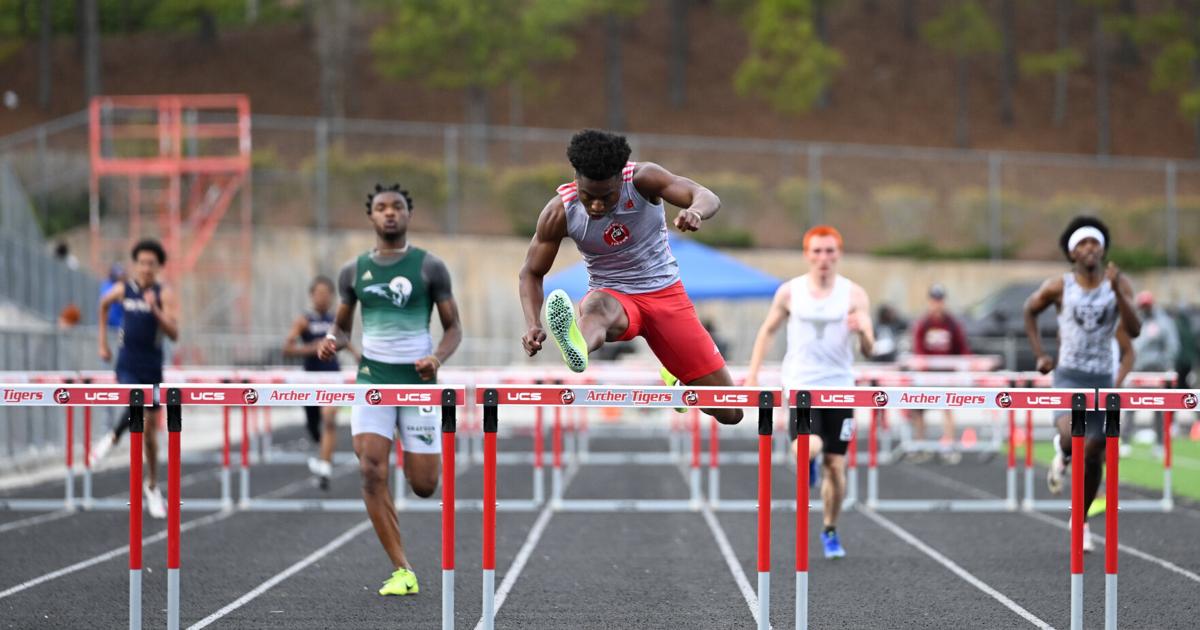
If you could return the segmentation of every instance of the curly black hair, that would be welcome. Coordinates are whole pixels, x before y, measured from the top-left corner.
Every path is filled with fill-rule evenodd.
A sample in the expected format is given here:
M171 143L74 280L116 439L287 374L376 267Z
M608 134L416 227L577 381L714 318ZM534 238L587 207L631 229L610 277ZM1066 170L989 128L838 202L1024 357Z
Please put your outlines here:
M1107 226L1098 218L1088 215L1080 215L1073 218L1068 224L1060 236L1059 242L1060 248L1069 262L1073 262L1069 246L1069 240L1072 234L1077 230L1083 227L1093 227L1099 230L1103 236L1105 241L1104 245L1106 253L1111 249L1112 243Z
M593 180L605 180L620 175L631 154L631 148L624 136L594 129L586 129L577 133L572 137L567 150L567 157L577 174Z
M373 205L373 200L375 196L382 193L391 192L399 193L405 200L408 209L411 213L414 208L413 200L408 190L401 188L401 184L395 183L386 187L378 183L374 186L374 191L367 194L366 208L369 214Z
M333 280L327 276L321 275L317 275L311 282L309 286L309 293L311 293L319 286L325 286L332 292L336 292L336 289Z
M164 249L160 242L154 239L144 239L137 242L131 250L131 260L136 261L139 254L143 251L148 251L152 253L156 256L159 265L165 264L167 257Z

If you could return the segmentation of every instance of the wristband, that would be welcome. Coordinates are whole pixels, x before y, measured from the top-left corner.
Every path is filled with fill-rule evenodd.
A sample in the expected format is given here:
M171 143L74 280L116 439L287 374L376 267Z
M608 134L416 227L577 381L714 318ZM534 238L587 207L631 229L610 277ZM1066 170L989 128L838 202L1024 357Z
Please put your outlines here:
M442 362L436 355L432 354L425 357L432 361L435 365L435 369L440 369Z

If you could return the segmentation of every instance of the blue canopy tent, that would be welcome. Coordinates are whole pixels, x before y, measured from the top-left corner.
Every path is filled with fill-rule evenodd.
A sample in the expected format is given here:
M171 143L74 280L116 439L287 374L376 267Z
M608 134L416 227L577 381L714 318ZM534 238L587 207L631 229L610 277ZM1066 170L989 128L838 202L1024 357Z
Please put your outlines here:
M672 232L669 236L670 247L680 266L681 277L688 294L695 301L722 299L727 300L741 300L771 298L781 283L779 279L712 248ZM576 302L588 291L588 274L583 261L545 278L544 286L547 294L556 289L564 289Z

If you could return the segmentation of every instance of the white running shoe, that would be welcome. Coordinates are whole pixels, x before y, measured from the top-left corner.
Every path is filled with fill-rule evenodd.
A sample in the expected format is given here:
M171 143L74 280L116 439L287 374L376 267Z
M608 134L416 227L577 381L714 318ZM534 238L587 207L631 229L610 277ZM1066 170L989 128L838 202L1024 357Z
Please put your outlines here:
M311 474L318 477L321 473L321 461L315 457L309 457L307 461L308 468Z
M1096 546L1091 533L1089 525L1085 522L1083 526L1083 533L1082 550L1086 553L1090 553L1096 551Z
M1061 493L1063 486L1063 481L1066 470L1066 460L1062 452L1059 442L1060 437L1057 433L1052 440L1054 448L1055 454L1050 465L1047 475L1047 487L1052 494L1057 494Z
M1051 463L1047 475L1047 487L1052 494L1061 494L1063 487L1063 483L1066 467L1064 457L1060 454L1056 454Z
M333 468L331 462L322 460L318 460L318 466L317 475L326 478L331 477Z
M111 432L105 434L103 438L96 443L91 450L88 465L89 468L95 468L99 461L105 457L110 452L117 437Z
M153 488L149 487L148 483L144 483L143 487L146 499L146 503L147 509L151 517L157 519L162 519L166 517L166 513L165 502L160 490L157 486Z

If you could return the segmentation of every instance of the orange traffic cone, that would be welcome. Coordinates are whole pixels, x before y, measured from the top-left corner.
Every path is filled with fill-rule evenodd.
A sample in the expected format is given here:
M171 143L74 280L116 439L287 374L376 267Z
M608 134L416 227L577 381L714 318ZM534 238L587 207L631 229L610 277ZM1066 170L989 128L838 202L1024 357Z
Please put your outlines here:
M963 447L969 449L974 447L977 443L977 436L975 430L969 427L964 429L961 442Z
M1200 420L1195 420L1192 424L1190 432L1190 439L1195 442L1200 442Z

